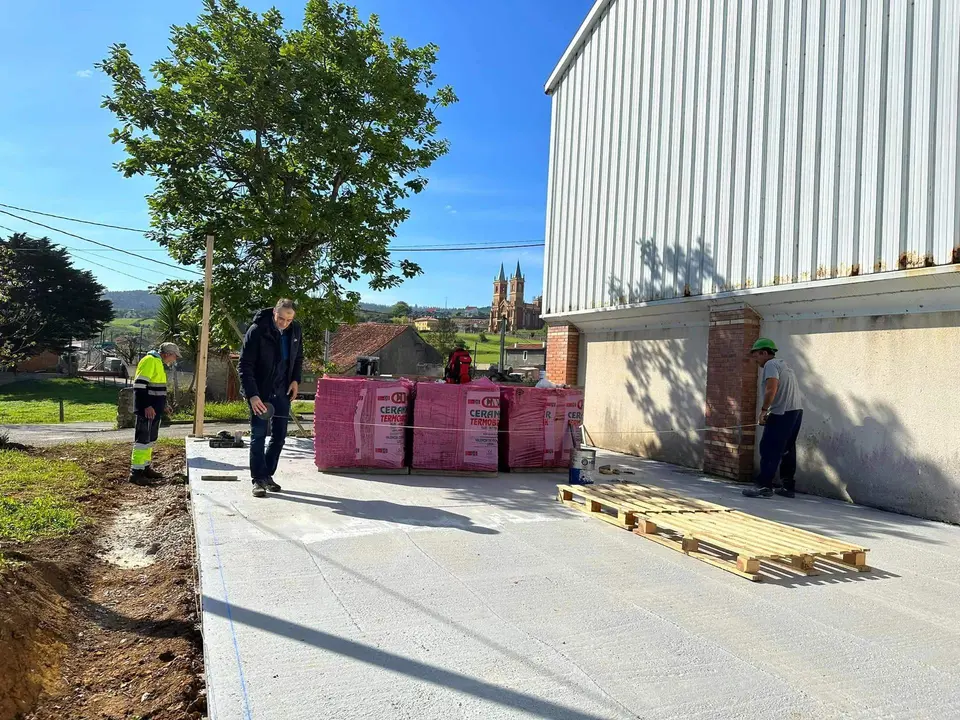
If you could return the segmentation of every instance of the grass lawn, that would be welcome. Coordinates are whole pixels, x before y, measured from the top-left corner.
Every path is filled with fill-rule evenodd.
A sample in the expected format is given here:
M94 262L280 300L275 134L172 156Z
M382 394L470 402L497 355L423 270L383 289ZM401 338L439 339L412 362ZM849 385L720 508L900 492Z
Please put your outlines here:
M64 399L64 418L66 422L110 422L116 420L116 407L119 389L113 386L104 386L78 378L54 378L50 379L18 382L0 386L0 424L42 424L59 422L59 398Z
M22 542L65 534L79 527L85 522L77 500L92 493L90 478L78 462L37 457L16 450L0 450L0 540Z
M245 401L206 403L204 415L205 421L233 421L240 422L249 420L249 412ZM313 401L296 401L292 409L297 414L312 413L314 409ZM193 420L193 415L192 411L174 414L170 419L178 421Z
M473 354L475 363L488 363L495 364L499 362L499 334L486 333L487 342L479 343L479 334L458 333L457 337L465 342L469 351ZM508 335L505 339L505 346L509 347L516 343L524 344L542 342L541 338L521 338ZM477 352L474 354L475 343Z

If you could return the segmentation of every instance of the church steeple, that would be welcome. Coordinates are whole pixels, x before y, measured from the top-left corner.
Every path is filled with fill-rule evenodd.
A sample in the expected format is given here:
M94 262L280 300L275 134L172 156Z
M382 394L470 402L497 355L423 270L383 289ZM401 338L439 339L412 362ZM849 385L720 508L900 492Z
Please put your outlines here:
M522 279L522 275L519 261L518 261L516 269L515 276L517 278Z
M506 280L503 263L501 266L499 274L500 275L496 278L496 282L506 282Z

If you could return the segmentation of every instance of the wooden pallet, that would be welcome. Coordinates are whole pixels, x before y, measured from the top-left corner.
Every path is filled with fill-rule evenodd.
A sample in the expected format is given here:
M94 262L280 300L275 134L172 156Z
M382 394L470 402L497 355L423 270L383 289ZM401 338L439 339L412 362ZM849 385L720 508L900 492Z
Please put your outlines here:
M411 475L424 476L445 477L449 476L454 477L477 478L495 478L499 477L499 472L495 471L461 471L451 470L431 469L413 468L409 471Z
M864 572L870 570L866 563L866 548L734 510L725 512L665 513L640 519L634 531L638 535L754 581L762 580L760 572L761 562L807 575L818 575L814 562L819 558Z
M318 471L326 474L347 475L410 475L410 469L405 467L403 468L395 468L347 467L337 467L335 468L318 468Z
M638 525L639 518L667 513L730 512L729 508L709 502L683 496L657 487L634 483L617 483L584 486L558 485L558 499L565 504L623 528L632 529Z
M558 499L564 504L720 568L755 581L761 580L760 567L761 562L807 575L816 575L815 563L818 559L863 571L871 570L866 563L866 548L744 513L725 506L684 496L658 487L633 483L617 483L586 486L558 485Z

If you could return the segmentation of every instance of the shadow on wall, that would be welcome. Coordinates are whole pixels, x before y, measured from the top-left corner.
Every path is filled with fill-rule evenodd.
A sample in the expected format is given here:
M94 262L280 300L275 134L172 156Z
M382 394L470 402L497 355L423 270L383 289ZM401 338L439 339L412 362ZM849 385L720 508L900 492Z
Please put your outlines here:
M844 398L834 395L824 377L842 375L842 369L824 367L811 351L809 337L820 329L805 334L773 338L782 345L790 344L780 355L795 368L805 401L804 427L799 441L800 465L797 481L799 490L856 503L949 522L960 522L960 477L952 477L943 461L935 461L917 451L915 439L923 430L906 426L894 402L858 400L855 386ZM707 379L707 353L691 353L684 340L691 333L682 328L671 337L661 332L659 341L631 340L623 386L626 394L657 434L630 433L614 408L604 411L605 427L620 428L622 435L599 438L601 447L692 467L702 467L704 412L703 398ZM727 287L726 279L718 272L712 257L698 249L690 253L669 249L664 257L653 240L637 241L645 264L645 278L633 287L625 287L618 278L610 278L607 290L612 303L637 302L659 296L657 289L681 276L681 268L703 269L694 286ZM780 328L765 323L760 333L777 335ZM960 468L960 452L954 447L955 459L949 462ZM829 320L824 320L823 331L829 332ZM883 391L874 388L875 397Z
M795 370L804 395L804 427L798 445L799 461L798 488L807 492L917 516L956 523L960 522L960 477L951 476L942 461L936 462L916 451L917 439L922 430L909 427L904 423L896 405L887 401L870 401L857 398L858 390L855 385L842 397L826 392L808 336L799 335L789 338L789 351L780 353ZM960 467L960 449L953 447L953 467ZM916 377L916 373L905 373L904 377ZM894 384L899 380L890 377L887 382Z
M702 468L707 370L707 353L691 346L689 328L651 332L648 339L630 340L624 382L626 395L655 432L631 433L625 432L617 438L610 434L604 447L689 467ZM723 278L718 274L712 256L700 249L702 243L699 238L695 244L697 249L688 252L669 247L664 254L652 239L643 239L636 242L645 276L630 288L612 276L608 284L608 294L612 303L639 302L664 296L663 286L668 286L667 296L673 296L672 288L676 285L689 295L691 285L699 289L704 283L723 286ZM616 427L623 422L612 408L605 411L605 427Z

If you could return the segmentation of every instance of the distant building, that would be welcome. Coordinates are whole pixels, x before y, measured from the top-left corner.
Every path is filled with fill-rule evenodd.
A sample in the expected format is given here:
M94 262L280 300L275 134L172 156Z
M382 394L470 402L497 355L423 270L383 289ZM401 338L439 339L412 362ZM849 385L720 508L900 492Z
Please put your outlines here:
M505 348L505 362L506 366L515 368L528 367L542 369L546 369L546 343L532 343L518 344Z
M507 332L513 332L519 330L538 330L544 326L541 319L542 307L542 299L538 296L529 304L524 303L524 278L518 261L515 274L509 279L509 293L503 265L501 265L499 276L495 279L493 297L488 326L489 332L500 332L500 322L505 318Z
M488 329L488 320L483 318L454 318L453 320L458 332L463 333L478 333Z
M439 351L425 341L413 327L403 325L372 323L363 323L354 325L341 325L331 338L329 354L329 361L334 365L336 374L353 374L359 356L375 356L380 358L379 371L381 375L408 375L419 374L419 370L424 366L442 364L444 359Z
M413 324L417 331L422 332L435 332L439 327L439 320L434 317L425 316L415 320Z

